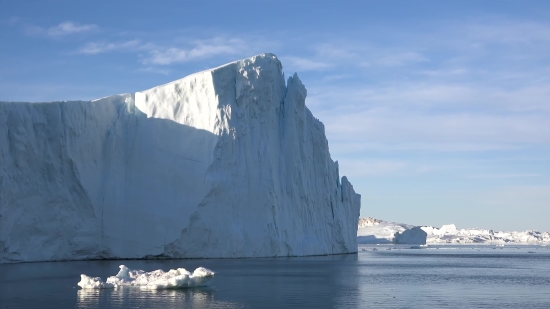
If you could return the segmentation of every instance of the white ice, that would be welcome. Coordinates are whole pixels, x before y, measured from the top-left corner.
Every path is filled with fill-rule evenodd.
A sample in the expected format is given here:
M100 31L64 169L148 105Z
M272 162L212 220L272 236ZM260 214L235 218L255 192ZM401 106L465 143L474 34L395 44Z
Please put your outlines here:
M133 286L148 289L169 289L207 286L212 280L215 273L208 269L201 267L198 268L192 273L183 268L172 269L167 272L159 269L154 271L148 272L141 270L136 270L130 269L124 265L120 265L120 270L117 275L108 277L105 283L100 277L92 277L82 274L81 281L77 283L80 287L88 289L96 289L115 288L125 286Z
M426 233L419 228L411 225L380 220L368 217L370 218L359 218L357 235L359 244L415 244L420 245L426 243Z
M490 229L471 228L465 229L459 229L453 224L447 224L449 225L444 225L440 228L429 226L421 227L427 234L427 242L434 244L442 244L446 243L455 244L471 244L476 243L499 244L530 244L534 245L539 244L550 244L550 233L531 230L523 231L513 231L509 232L503 231L494 231Z
M285 80L281 62L272 54L263 54L188 76L170 83L135 93L111 96L92 101L33 103L0 102L0 262L166 257L171 258L227 258L319 255L357 252L356 228L360 210L360 198L346 177L340 177L338 163L331 159L323 123L314 117L306 105L307 90L296 74Z
M504 231L495 231L488 229L473 228L465 229L458 229L455 224L450 224L444 225L440 228L428 226L415 227L411 225L380 220L368 217L370 218L360 218L358 224L358 243L363 244L418 243L424 238L426 244L493 244L497 245L510 244L526 244L537 245L550 244L550 233L531 230L506 232Z

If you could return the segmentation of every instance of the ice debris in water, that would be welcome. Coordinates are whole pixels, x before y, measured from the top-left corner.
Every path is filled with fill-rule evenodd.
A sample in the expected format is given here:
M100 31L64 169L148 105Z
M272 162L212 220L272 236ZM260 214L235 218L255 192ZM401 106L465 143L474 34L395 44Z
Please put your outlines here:
M117 275L108 277L105 283L100 277L91 277L84 274L81 275L81 281L77 283L80 287L88 289L96 289L115 288L121 286L134 286L147 289L164 289L207 286L212 280L215 273L208 269L201 267L198 268L192 273L183 268L172 269L167 272L159 269L154 271L148 272L141 270L136 270L130 269L124 265L120 265L120 270Z

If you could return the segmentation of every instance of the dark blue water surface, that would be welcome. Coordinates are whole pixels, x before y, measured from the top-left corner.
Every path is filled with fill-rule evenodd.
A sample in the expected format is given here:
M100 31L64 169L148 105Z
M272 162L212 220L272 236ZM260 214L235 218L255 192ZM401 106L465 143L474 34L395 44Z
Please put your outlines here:
M4 264L0 265L0 308L188 308L523 308L550 308L550 248L542 246L495 247L489 246L432 246L416 249L405 246L366 246L359 248L359 254L320 257L213 260L156 260L94 261ZM117 273L120 263L134 269L152 270L184 267L191 271L200 266L211 269L217 273L210 287L154 291L128 287L109 290L82 290L77 285L81 273L106 278Z

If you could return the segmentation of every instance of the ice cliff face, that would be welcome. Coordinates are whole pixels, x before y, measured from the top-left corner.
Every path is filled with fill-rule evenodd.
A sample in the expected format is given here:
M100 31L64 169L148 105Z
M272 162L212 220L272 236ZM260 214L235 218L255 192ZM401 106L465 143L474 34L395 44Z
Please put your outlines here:
M323 125L305 106L306 89L295 74L285 84L281 63L274 55L264 54L192 75L168 84L137 93L112 96L93 101L37 103L0 103L0 262L111 258L140 258L157 256L187 258L294 256L356 252L360 197L345 177L339 178L338 164L331 160Z

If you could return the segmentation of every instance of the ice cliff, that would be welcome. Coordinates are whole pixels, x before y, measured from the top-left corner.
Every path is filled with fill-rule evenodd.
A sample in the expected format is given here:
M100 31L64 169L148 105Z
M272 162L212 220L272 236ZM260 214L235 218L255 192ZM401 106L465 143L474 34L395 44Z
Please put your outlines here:
M64 260L106 258L144 258L148 257L209 258L296 256L349 253L358 251L356 234L361 199L345 177L339 178L338 163L331 160L323 125L305 106L306 90L296 73L285 82L280 61L273 54L263 54L191 75L179 80L141 92L111 96L93 101L34 103L0 103L0 262Z

